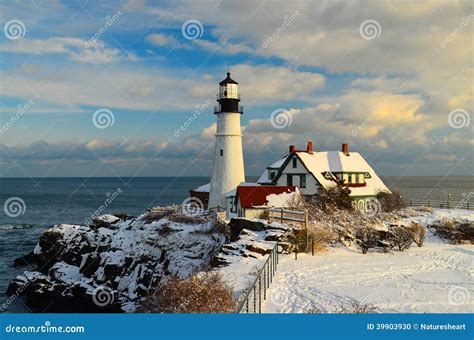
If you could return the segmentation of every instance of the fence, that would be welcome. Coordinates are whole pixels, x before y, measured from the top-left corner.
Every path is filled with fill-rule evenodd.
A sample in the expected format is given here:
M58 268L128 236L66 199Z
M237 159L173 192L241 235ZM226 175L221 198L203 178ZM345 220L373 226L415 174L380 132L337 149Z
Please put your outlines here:
M298 257L298 253L305 253L309 255L310 250L313 257L315 254L315 248L316 244L315 243L315 239L312 237L303 237L301 238L295 238L292 242L294 249L295 259L296 261ZM300 251L300 249L305 249L305 251Z
M260 270L255 280L248 291L246 293L244 297L239 303L237 307L237 313L261 313L262 309L262 300L266 300L267 296L267 289L269 288L278 265L279 257L279 243L277 242L271 251L263 266Z
M268 208L268 220L270 223L273 219L281 222L279 223L290 222L295 222L302 223L305 229L307 228L308 222L308 214L307 210L299 211L287 210L283 208ZM302 215L304 217L298 217Z
M436 208L455 209L464 209L468 210L472 207L474 208L472 204L467 200L457 201L445 200L447 201L435 200L427 200L415 199L411 199L405 202L406 206L413 207L423 206L428 207Z

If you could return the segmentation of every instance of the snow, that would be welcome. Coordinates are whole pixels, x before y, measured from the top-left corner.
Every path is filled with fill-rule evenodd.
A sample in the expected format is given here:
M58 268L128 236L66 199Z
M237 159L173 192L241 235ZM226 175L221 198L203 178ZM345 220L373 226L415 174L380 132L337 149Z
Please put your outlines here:
M109 223L114 223L121 219L113 215L107 214L105 214L97 217L96 216L96 220Z
M286 192L279 194L271 194L266 197L267 201L267 202L266 206L273 207L287 207L290 202L292 202L300 197L300 193L297 187L295 192Z
M390 253L370 252L364 255L357 247L344 247L332 248L326 253L314 256L303 254L298 254L298 260L294 260L294 255L280 255L280 261L266 300L263 305L263 311L267 313L293 313L304 312L315 306L323 312L329 312L353 299L376 306L378 312L395 313L472 313L474 309L474 270L473 266L474 246L470 244L454 245L445 243L427 231L425 243L421 248L414 245L403 252L394 251ZM463 210L446 210L436 209L431 213L421 216L408 217L404 220L417 220L425 226L434 221L446 217L474 222L474 213Z
M202 185L192 191L199 192L205 192L209 193L210 191L210 183L209 183Z

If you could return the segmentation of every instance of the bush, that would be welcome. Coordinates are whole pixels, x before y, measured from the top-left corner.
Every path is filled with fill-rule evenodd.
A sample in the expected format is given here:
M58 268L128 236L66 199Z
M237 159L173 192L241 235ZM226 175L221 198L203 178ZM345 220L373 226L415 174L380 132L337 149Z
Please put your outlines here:
M410 228L410 233L411 231L413 241L420 247L422 246L425 238L425 228L420 224L416 222L412 222L409 228Z
M390 241L393 245L398 247L399 251L402 251L409 248L411 245L413 241L412 233L410 229L406 227L402 226L394 226L390 228Z
M470 222L460 222L447 218L443 218L435 224L429 226L429 227L435 235L451 243L456 244L460 244L466 241L470 242L472 245L474 242L474 225Z
M147 299L141 308L143 312L160 313L234 313L236 309L236 302L234 298L232 288L224 282L220 274L215 272L207 272L198 274L186 279L171 278L166 285L162 286Z
M387 193L389 192L379 192L376 197L379 202L380 202L381 208L383 212L388 212L397 211L405 207L405 204L403 199L399 192Z
M369 249L377 247L382 240L379 231L372 226L363 226L365 227L360 227L356 229L355 235L356 241L361 248L363 255L367 253Z
M377 309L374 305L361 303L362 302L352 299L350 299L347 303L341 304L333 310L328 313L345 314L372 314L377 313ZM309 314L320 314L324 312L318 307L313 306L306 312Z
M326 227L316 226L312 225L308 230L308 236L314 240L315 250L320 251L326 250L329 243L333 242L336 238L336 234L331 227Z
M339 185L331 187L326 190L322 191L318 196L314 196L311 203L320 209L326 212L333 210L335 208L345 210L353 210L352 201L350 194L351 193L350 189L339 184Z

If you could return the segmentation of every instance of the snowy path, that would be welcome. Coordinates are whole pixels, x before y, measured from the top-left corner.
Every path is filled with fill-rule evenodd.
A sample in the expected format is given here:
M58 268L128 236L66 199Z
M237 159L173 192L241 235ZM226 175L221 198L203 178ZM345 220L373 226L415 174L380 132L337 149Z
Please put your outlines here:
M263 306L263 311L269 313L293 313L304 312L313 307L329 312L351 298L375 305L379 312L432 312L436 313L447 312L470 313L474 312L474 270L473 266L474 252L474 245L447 245L431 235L427 235L428 237L424 246L419 249L416 245L403 252L395 251L389 254L370 252L364 256L357 248L332 248L329 252L312 257L300 253L296 262L293 256L282 256L267 299Z

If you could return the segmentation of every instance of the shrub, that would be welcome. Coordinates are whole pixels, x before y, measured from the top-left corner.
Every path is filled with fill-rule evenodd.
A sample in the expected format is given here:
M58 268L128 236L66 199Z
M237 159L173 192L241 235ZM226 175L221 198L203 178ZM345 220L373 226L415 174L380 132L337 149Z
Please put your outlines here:
M208 222L210 219L206 217L202 216L197 216L187 215L179 213L172 213L167 216L168 220L179 223L195 225L193 224L202 224Z
M186 279L181 279L174 277L169 280L167 284L159 288L146 300L141 309L145 312L158 313L234 313L236 308L236 302L234 298L232 288L224 282L220 274L215 272L207 272L198 274Z
M380 203L382 211L385 212L397 211L403 208L405 205L404 201L402 197L399 192L395 192L391 193L387 192L379 192L376 197L377 199Z
M355 234L356 241L361 248L363 255L367 253L369 249L374 248L380 244L381 240L380 233L374 227L369 225L370 226L365 226L357 228Z
M409 248L411 245L413 241L412 233L410 229L406 227L402 226L394 226L390 228L390 241L393 245L398 247L399 251L402 251Z
M412 222L410 226L410 231L412 235L412 240L420 247L422 246L425 238L425 228L420 224L416 222Z
M360 302L356 300L351 299L347 304L342 304L337 308L336 309L334 313L341 314L372 314L377 312L377 308L374 306L370 304L365 304Z
M336 238L336 234L331 227L326 227L316 226L312 225L308 230L308 236L314 240L315 250L318 251L322 251L326 249L329 243L333 242Z
M328 313L345 314L372 314L377 313L377 309L374 305L361 303L361 302L354 299L350 299L347 303L341 304ZM311 314L320 314L324 312L318 307L313 306L308 309L306 313Z
M352 201L350 194L351 193L350 189L339 184L322 191L318 196L314 196L311 203L320 209L326 212L330 211L336 208L344 210L353 210Z
M148 212L145 216L141 217L143 218L141 219L147 223L150 223L161 220L163 218L172 214L174 212L171 210L164 210L160 211L152 211Z
M443 218L435 224L429 226L429 227L435 235L451 243L456 244L460 244L465 241L469 241L470 243L474 243L474 227L472 223L468 222L458 222L454 220L446 218Z

